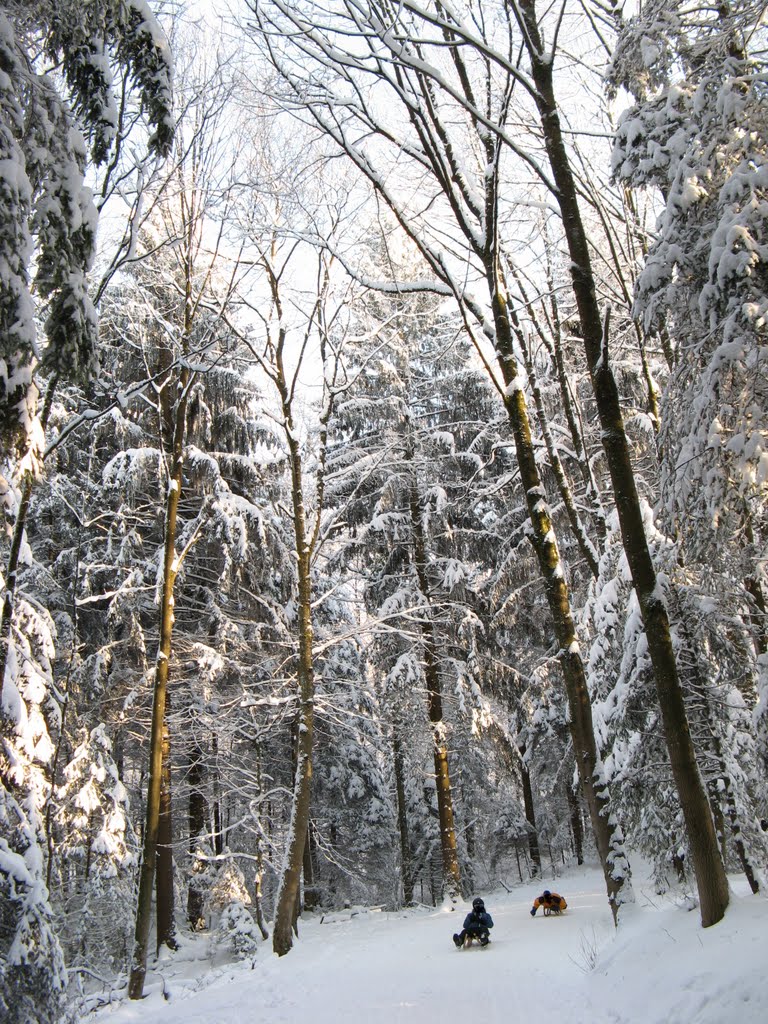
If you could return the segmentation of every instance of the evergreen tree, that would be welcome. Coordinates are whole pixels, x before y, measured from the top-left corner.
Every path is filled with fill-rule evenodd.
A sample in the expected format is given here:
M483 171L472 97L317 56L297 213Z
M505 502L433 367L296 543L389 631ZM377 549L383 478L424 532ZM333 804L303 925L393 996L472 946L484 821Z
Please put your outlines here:
M763 661L766 651L766 580L759 553L765 540L766 434L765 352L763 319L765 310L765 199L766 127L762 88L765 60L758 43L761 8L756 4L723 4L714 12L698 12L681 3L652 3L622 25L611 72L612 87L624 86L636 99L617 127L613 164L618 179L636 188L657 188L664 203L656 235L638 279L636 310L649 330L666 331L675 341L675 364L663 406L663 509L681 541L684 560L740 577L742 594L727 586L725 615L739 615L753 636L754 655ZM756 718L761 743L765 748L765 668L763 664Z

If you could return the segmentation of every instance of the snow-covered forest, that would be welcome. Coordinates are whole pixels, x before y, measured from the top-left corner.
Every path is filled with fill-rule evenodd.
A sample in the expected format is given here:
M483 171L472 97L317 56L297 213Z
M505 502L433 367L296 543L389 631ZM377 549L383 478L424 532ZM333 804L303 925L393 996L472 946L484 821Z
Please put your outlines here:
M289 955L307 923L345 908L461 907L477 891L512 890L584 864L596 866L604 903L619 935L634 898L632 863L643 863L654 892L687 899L703 929L728 920L735 879L762 902L768 866L768 32L759 0L559 0L230 0L229 7L187 0L0 0L0 579L0 1020L52 1024L82 1017L95 990L139 1000L152 967L203 934L223 958Z

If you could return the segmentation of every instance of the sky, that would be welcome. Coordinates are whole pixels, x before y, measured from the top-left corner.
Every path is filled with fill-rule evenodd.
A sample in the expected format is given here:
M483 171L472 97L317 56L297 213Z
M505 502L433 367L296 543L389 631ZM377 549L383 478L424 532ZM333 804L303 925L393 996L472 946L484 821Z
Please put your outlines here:
M494 920L490 946L456 950L451 940L471 906L471 899L457 909L423 907L395 912L354 908L300 920L300 938L286 957L277 958L266 941L251 962L227 963L211 956L210 937L204 934L183 941L181 952L147 975L146 997L142 1002L117 1001L92 1015L79 1017L80 1024L277 1024L575 1024L766 1024L765 987L768 900L762 894L753 896L740 876L731 876L732 903L723 922L702 930L698 910L682 896L659 896L635 868L635 904L626 908L619 931L614 930L600 871L596 866L573 869L562 876L481 894ZM569 908L562 917L529 916L530 904L544 887L564 894Z

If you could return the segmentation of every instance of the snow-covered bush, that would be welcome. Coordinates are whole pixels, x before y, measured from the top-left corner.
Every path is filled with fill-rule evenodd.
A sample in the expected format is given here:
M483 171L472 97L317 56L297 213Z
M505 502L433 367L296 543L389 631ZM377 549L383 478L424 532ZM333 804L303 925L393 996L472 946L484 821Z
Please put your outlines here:
M235 900L227 905L221 915L217 928L217 934L221 941L229 944L236 957L246 959L253 957L257 951L260 941L259 930L250 912L242 902Z
M44 869L37 828L22 806L0 781L0 1019L6 1024L55 1024L59 1021L66 987L66 977L62 952L54 931L52 915L44 882Z
M54 874L58 884L52 895L55 910L66 924L62 937L70 962L84 962L93 967L107 966L116 970L123 966L129 945L129 937L134 907L134 871L138 861L138 843L130 821L128 796L112 757L112 745L101 723L89 733L83 730L80 741L63 773L64 781L56 793L57 811L55 817L56 836Z

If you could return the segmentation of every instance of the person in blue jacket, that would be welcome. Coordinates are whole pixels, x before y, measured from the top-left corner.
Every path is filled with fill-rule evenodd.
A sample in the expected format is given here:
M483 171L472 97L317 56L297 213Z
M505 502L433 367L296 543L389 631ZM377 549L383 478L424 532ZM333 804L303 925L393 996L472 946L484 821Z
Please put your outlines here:
M478 897L473 900L473 909L465 918L462 932L453 936L453 940L456 946L460 948L464 945L465 939L478 938L482 946L489 944L489 929L493 927L493 922L491 916L486 910L483 900Z

